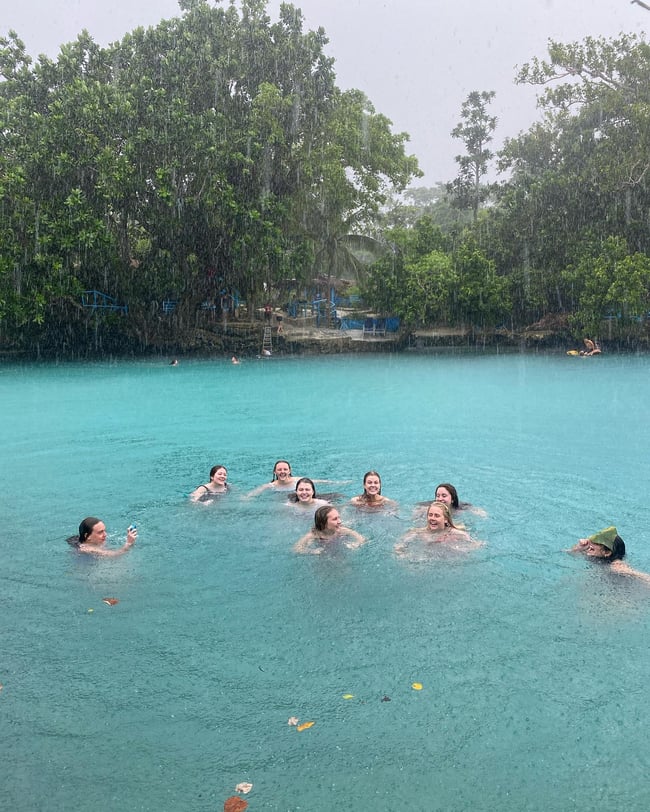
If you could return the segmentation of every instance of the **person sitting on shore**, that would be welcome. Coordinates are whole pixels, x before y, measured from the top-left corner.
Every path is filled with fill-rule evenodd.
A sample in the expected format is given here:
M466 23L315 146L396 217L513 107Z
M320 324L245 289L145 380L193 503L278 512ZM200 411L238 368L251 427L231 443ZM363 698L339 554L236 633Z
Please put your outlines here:
M326 500L317 498L316 490L314 482L310 479L306 477L302 477L297 481L294 493L289 496L288 504L300 506L302 508L310 508L314 509L328 504Z
M626 553L625 543L618 534L616 527L610 526L586 538L582 538L571 548L566 552L575 553L582 553L590 558L595 559L602 563L610 565L610 570L623 575L631 576L650 583L650 575L635 570L622 560Z
M222 465L216 465L211 468L209 476L209 482L200 486L190 494L191 501L198 502L203 502L208 501L220 494L226 493L229 489L227 482L227 477L228 473L226 467Z
M461 550L470 547L482 546L482 542L474 541L467 532L455 525L449 508L444 502L434 501L429 506L427 513L427 523L425 527L411 529L398 541L394 547L395 554L402 557L408 555L408 549L413 543L417 543L425 550L432 550L434 545L443 544L447 545L453 549Z
M366 542L365 538L353 529L343 526L338 510L329 504L318 508L314 515L314 527L294 545L294 552L302 554L320 554L328 552L333 552L343 546L349 549L356 549Z
M87 517L80 523L78 535L69 537L66 542L74 547L78 552L92 555L108 557L117 557L129 551L137 539L137 529L133 526L128 527L125 544L120 548L114 549L105 549L107 534L106 527L103 521L95 517Z
M397 502L386 497L381 494L382 487L380 475L376 471L372 470L364 474L363 483L363 494L351 498L351 504L358 508L376 509L388 507L397 508Z
M601 350L597 342L586 337L583 341L586 350L580 351L580 355L587 356L591 356L601 354Z

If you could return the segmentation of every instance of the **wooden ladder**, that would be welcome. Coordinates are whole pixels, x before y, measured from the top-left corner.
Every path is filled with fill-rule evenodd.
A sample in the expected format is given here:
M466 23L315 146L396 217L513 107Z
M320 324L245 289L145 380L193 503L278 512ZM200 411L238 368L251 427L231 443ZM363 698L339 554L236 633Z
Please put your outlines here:
M264 329L262 349L262 354L266 354L267 350L270 355L272 352L272 328L269 326L265 326Z

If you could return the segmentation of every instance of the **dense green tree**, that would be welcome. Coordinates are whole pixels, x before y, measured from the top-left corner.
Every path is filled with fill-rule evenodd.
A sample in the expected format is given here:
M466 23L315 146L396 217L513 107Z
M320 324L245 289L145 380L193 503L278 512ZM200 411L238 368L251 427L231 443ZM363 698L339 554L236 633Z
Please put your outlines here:
M288 279L305 278L326 268L329 275L343 270L341 247L358 261L371 255L358 249L378 246L366 235L391 188L403 189L418 171L415 160L404 155L405 134L392 134L390 124L359 91L338 91L323 29L304 33L301 11L283 4L277 22L270 22L264 0L242 0L240 7L215 8L204 0L183 0L183 15L148 29L137 29L107 49L99 48L84 31L76 42L63 46L56 62L42 57L34 66L14 33L0 43L0 111L4 124L0 162L0 203L3 212L0 257L0 316L4 326L71 318L70 308L79 312L79 291L95 287L130 303L130 322L143 324L156 318L156 308L166 294L180 299L179 322L190 320L198 303L226 291L240 291L252 306L257 296Z
M608 238L597 255L584 255L577 264L568 268L564 275L567 282L574 287L578 305L572 315L571 322L578 333L586 332L593 335L601 333L603 316L615 321L618 330L624 329L626 333L634 332L650 309L650 256L638 253L630 254L625 241L620 238Z
M489 147L497 122L496 117L488 115L488 106L495 97L494 91L472 91L461 106L461 120L451 133L452 137L461 140L465 147L465 153L456 156L455 160L459 165L459 175L447 186L460 209L472 209L474 221L476 221L481 203L487 198L490 189L481 182L486 173L493 154Z

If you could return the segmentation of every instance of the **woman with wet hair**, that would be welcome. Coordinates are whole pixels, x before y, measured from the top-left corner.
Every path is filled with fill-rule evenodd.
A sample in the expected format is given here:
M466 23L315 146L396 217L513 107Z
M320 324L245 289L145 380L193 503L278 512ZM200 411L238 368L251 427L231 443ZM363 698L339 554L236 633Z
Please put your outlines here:
M626 553L625 543L618 534L616 527L610 526L586 538L581 539L567 552L576 553L581 553L590 558L610 566L611 570L620 574L637 578L646 582L650 583L650 575L635 570L622 560Z
M257 495L267 490L285 491L295 487L300 477L292 475L291 464L285 460L277 460L273 468L272 480L260 486L247 494L247 498ZM319 479L309 481L321 483L330 482L332 480Z
M435 490L435 500L443 502L449 506L451 511L467 510L484 517L488 514L482 509L478 508L467 502L460 502L457 490L451 483L440 483Z
M294 545L294 552L304 554L320 554L336 550L341 546L351 549L357 548L367 541L362 535L350 528L343 526L338 510L329 504L318 508L314 515L314 527Z
M134 526L130 526L127 531L126 540L122 547L115 549L108 549L104 548L107 538L105 523L96 517L87 517L80 522L78 535L69 537L66 541L79 552L98 556L113 557L122 555L130 550L137 538L137 530Z
M443 544L459 550L474 547L482 546L482 542L474 541L465 530L455 524L449 506L443 502L435 501L429 505L427 512L427 522L425 527L411 529L400 539L394 547L395 554L402 557L408 555L408 548L416 542L419 546L421 551L432 550L434 545Z
M323 506L328 504L326 500L317 498L316 490L314 482L309 477L301 477L296 484L295 491L289 497L288 503L294 505L298 505L302 508L309 508L313 509L319 506Z
M268 490L285 490L294 487L299 478L292 475L291 465L288 461L280 459L274 464L271 481L262 485L250 492L247 496L251 497Z
M209 482L200 486L190 494L190 499L195 502L200 502L209 501L218 495L228 492L229 488L227 481L228 472L226 466L218 464L211 468L209 476Z
M381 494L382 487L381 478L378 472L372 470L365 473L363 480L363 494L351 498L351 504L356 507L374 509L386 507L397 508L397 502L386 497Z

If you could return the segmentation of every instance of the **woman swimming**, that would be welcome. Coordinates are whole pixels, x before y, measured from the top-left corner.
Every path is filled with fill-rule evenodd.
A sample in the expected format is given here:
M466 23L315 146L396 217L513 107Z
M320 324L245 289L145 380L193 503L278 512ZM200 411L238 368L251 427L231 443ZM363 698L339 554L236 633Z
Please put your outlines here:
M272 480L256 488L247 494L246 498L258 495L266 490L271 490L284 491L295 487L300 477L294 476L292 474L291 466L287 460L278 460L275 464L273 470ZM330 482L332 480L319 479L309 481L321 483Z
M200 502L208 501L217 495L225 493L229 490L227 479L228 473L226 467L222 465L216 465L211 468L209 476L209 482L200 486L190 494L190 499L195 502L202 501Z
M370 470L364 475L363 482L363 494L351 498L351 504L358 507L374 509L386 507L397 507L397 502L386 497L381 494L382 485L380 475L375 471Z
M128 527L125 544L120 548L111 550L104 548L107 538L106 526L100 519L93 517L87 517L80 523L78 535L69 537L66 541L81 553L107 557L114 557L119 556L129 551L137 539L137 529L133 526Z
M443 502L434 501L429 506L427 513L427 523L425 527L411 529L399 540L393 548L397 556L405 556L410 545L415 542L419 542L426 549L433 549L433 545L442 544L448 545L456 549L482 546L482 542L474 541L465 530L459 528L454 523L449 507Z
M292 475L291 466L289 462L285 460L277 460L273 468L272 477L271 481L260 486L247 494L248 497L252 497L266 490L287 490L294 487L299 478Z
M451 511L468 510L473 512L478 515L487 516L486 512L482 508L477 508L470 503L466 502L460 502L457 490L451 483L441 483L436 487L435 494L435 500L447 504Z
M328 504L326 500L317 498L316 489L313 481L307 477L303 477L297 481L294 493L289 496L288 504L298 505L302 508L314 508Z
M580 539L577 544L566 552L586 554L589 558L596 559L602 563L610 565L611 570L623 575L631 576L650 583L650 575L635 570L622 560L626 553L625 543L618 534L616 527L612 526L598 532L587 538Z
M318 507L314 515L314 527L294 545L294 552L304 554L320 554L335 550L338 546L342 545L350 549L354 549L359 547L367 541L361 534L343 525L337 509L329 505Z

